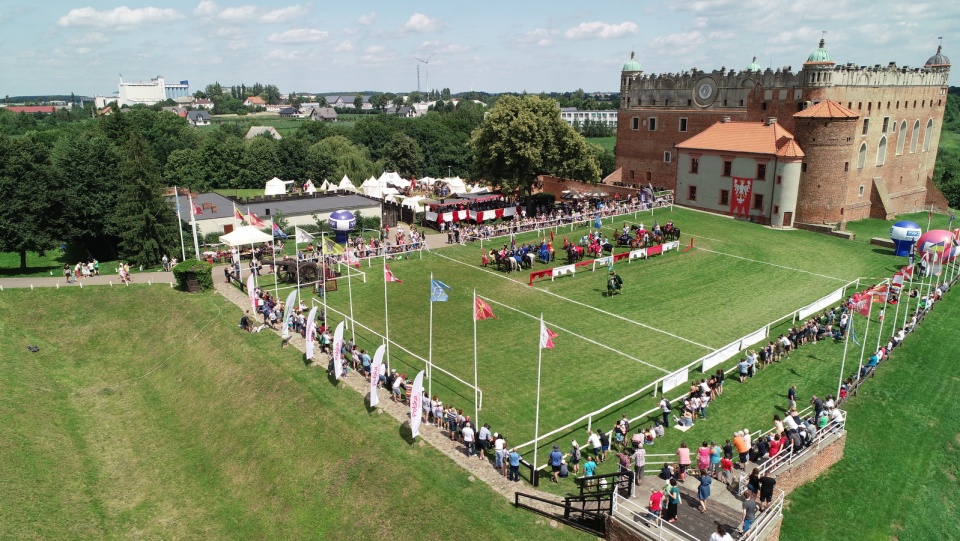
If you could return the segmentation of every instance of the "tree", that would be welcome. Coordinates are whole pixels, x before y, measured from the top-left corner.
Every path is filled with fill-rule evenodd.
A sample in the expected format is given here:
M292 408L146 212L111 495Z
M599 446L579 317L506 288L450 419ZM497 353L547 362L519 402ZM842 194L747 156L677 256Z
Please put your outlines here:
M386 168L395 170L402 177L407 178L416 176L420 176L424 161L419 144L411 137L403 133L395 133L386 149L384 160Z
M174 252L177 244L178 226L174 209L162 198L162 185L156 164L144 138L134 130L120 149L121 157L119 168L120 192L113 221L114 232L120 239L121 256L134 265L153 265L159 262L163 255Z
M277 141L268 136L262 137L258 136L251 139L243 156L242 166L238 176L240 186L244 188L261 188L266 181L279 174L280 166L277 150Z
M280 92L277 86L271 84L267 84L263 89L264 99L268 104L278 104L280 101Z
M470 147L473 154L473 172L475 177L498 183L505 189L515 189L524 194L529 194L538 174L548 174L593 183L600 181L600 170L595 153L581 135L561 119L556 103L549 99L529 95L521 97L503 96L490 111L488 118L472 133Z
M345 175L352 179L358 181L380 173L381 167L370 159L370 155L366 148L355 144L345 137L341 136L332 136L319 142L309 148L307 161L308 165L307 172L308 177L316 180L325 179L337 181Z
M278 176L283 179L290 180L300 180L305 179L307 150L307 146L302 139L294 137L287 137L280 140L276 145L278 162L279 160ZM311 124L322 124L319 122L311 122Z
M362 96L359 95L355 96L353 103L355 108L355 109L359 110L362 109L363 104L363 100Z

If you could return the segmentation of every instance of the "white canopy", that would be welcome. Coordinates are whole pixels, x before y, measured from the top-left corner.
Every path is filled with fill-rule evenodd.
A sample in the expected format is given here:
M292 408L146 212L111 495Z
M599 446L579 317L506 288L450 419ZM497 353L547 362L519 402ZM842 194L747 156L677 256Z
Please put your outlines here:
M428 198L421 196L414 196L403 200L402 205L412 209L416 212L424 212L424 207L420 203Z
M380 183L376 178L372 177L363 182L361 185L361 188L374 187L379 187Z
M305 192L309 194L313 194L317 192L317 190L312 179L308 179L306 183L305 184Z
M220 243L226 244L232 247L266 242L270 242L274 239L271 235L264 233L255 227L251 226L242 226L230 233L219 237Z
M409 186L410 182L403 179L395 172L384 172L378 180L382 186L386 186L391 185L396 187L403 188Z
M477 184L477 185L471 188L470 187L469 193L475 193L479 194L488 193L490 192L488 188L484 186Z
M395 188L389 187L384 187L380 192L384 195L396 195L400 193Z
M466 193L467 191L464 181L459 177L452 178L445 178L440 181L448 184L450 191L453 193L459 194Z
M419 183L423 183L427 185L431 185L435 184L438 180L431 177L424 177L416 180Z
M337 188L339 190L354 192L358 191L357 189L346 175L344 175L339 184Z
M284 181L275 176L274 178L266 182L264 193L264 195L282 195L286 193L286 185L294 182L292 181Z
M334 185L327 180L324 180L319 188L319 190L324 191L328 191L334 189Z

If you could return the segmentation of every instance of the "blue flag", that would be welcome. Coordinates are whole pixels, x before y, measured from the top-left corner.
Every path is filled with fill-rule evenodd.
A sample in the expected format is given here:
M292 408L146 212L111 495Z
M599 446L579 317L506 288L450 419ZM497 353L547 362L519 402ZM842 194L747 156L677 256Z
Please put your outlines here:
M599 215L597 215L595 220L595 224L594 224L597 229L601 229L602 227L602 223L601 219Z
M852 313L850 316L850 327L851 337L854 343L859 346L861 345L859 341L857 339L855 331L853 326L853 322Z
M446 302L448 299L447 291L453 290L451 287L438 280L431 280L431 293L430 302Z

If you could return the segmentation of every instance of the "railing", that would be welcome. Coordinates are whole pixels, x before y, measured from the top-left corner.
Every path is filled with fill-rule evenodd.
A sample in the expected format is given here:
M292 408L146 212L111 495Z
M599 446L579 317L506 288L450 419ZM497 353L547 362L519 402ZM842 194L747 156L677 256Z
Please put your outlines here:
M749 530L744 535L739 538L740 541L749 541L764 538L768 529L775 527L781 518L785 494L783 490L775 489L776 495L771 503L763 512L759 514Z
M572 527L601 537L605 536L605 524L606 516L610 513L583 508L574 509L569 498L562 503L537 496L516 492L514 507L522 508L553 519ZM556 508L556 513L551 513L543 508ZM538 502L539 506L530 504L524 501Z
M615 495L613 499L613 510L612 515L617 519L619 523L633 530L643 537L660 540L699 541L699 539L668 522L657 518L652 519L648 518L649 511L640 504L630 499Z

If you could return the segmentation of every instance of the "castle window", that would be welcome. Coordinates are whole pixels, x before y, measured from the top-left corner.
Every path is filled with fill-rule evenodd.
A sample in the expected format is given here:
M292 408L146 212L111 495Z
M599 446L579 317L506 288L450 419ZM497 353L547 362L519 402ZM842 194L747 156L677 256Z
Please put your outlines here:
M634 170L630 170L629 173L629 178L632 180L634 180L635 176L635 172Z
M913 102L913 107L916 108L917 106L917 102L915 99Z
M797 102L797 110L798 112L804 110L804 102L800 101L802 102Z
M691 158L691 162L690 173L694 174L698 174L699 170L699 158Z
M692 106L692 100L688 99L687 102L687 107Z
M756 179L759 180L765 180L766 174L766 164L761 163L757 164Z
M900 132L898 136L896 155L902 155L906 138L906 133L907 127L905 119L900 125Z
M844 172L848 172L849 170L849 162L845 162L844 167Z
M862 110L862 102L858 102L858 106L857 108L858 110Z
M762 102L761 105L761 109L762 111L766 111L767 109L767 104L766 102Z
M657 123L657 118L655 117L650 117L648 120L648 130L651 131L656 131Z
M731 176L732 172L732 161L726 160L723 163L723 172L722 176L728 177Z
M801 165L801 172L804 173L807 171L807 164L806 162L802 162Z
M727 206L730 204L729 199L729 191L725 189L721 189L720 192L720 197L719 204L722 206Z
M864 167L865 163L867 150L866 143L862 143L859 150L857 169L861 169Z
M672 159L672 153L669 151L665 151L663 155L663 162L666 163L671 163Z
M847 107L848 109L852 109L852 102L848 102L848 106Z
M776 184L778 184L778 185L782 183L782 175L778 175L776 179Z
M631 128L634 130L638 130L639 128L640 123L640 119L637 117L632 117L631 120Z
M685 132L687 131L688 119L686 118L680 118L679 121L679 131L681 132Z
M929 119L925 130L923 146L923 151L929 151L931 135L933 128L933 120Z
M926 107L926 102L924 99L922 102L922 106L921 104L922 107Z
M743 107L744 105L744 100L740 99L742 100L739 100L739 106Z
M728 104L726 98L724 101L723 99L723 104L722 104L725 108Z
M775 214L779 214L779 206L775 205L774 204L773 213Z
M888 110L889 108L890 110L890 103L892 103L888 101L886 106Z
M872 110L872 102L868 102L867 107L868 105L868 112Z
M916 120L913 129L911 140L911 148L910 152L914 154L917 150L920 126L919 120Z
M688 200L691 201L696 201L697 191L697 187L693 185L692 185L688 187Z
M896 109L899 109L900 105L900 101L898 100L896 103Z
M865 187L862 185L860 185L859 188L859 196L862 198L865 192Z
M882 133L887 133L889 127L889 123L890 117L884 117L882 128Z
M763 194L754 194L753 199L753 209L758 210L763 210L763 198L764 198Z
M876 162L876 166L880 166L884 165L887 144L887 140L886 136L882 136L878 145L878 148Z
M649 183L652 179L652 173L648 171L647 173L646 171L646 181Z
M862 131L862 135L867 135L869 127L869 118L865 118L863 122Z

